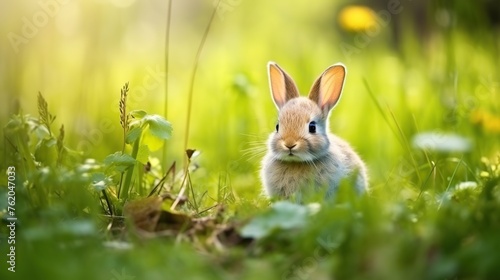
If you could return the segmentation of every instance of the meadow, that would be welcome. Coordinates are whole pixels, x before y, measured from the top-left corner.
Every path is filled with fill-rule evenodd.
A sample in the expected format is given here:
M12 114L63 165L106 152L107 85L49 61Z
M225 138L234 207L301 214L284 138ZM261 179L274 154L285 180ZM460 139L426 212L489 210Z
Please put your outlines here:
M485 7L464 2L429 4L424 22L412 20L419 5L410 1L389 1L371 9L346 1L316 1L310 2L225 0L217 1L43 1L1 2L0 85L1 164L0 185L0 279L8 279L360 279L495 279L500 273L500 49L500 26L488 22ZM266 64L274 60L293 77L303 95L326 67L341 61L348 70L342 98L330 116L330 131L350 142L369 167L370 191L361 197L353 193L347 181L332 202L319 197L300 203L270 200L262 195L259 171L267 137L276 128L277 112L270 96Z

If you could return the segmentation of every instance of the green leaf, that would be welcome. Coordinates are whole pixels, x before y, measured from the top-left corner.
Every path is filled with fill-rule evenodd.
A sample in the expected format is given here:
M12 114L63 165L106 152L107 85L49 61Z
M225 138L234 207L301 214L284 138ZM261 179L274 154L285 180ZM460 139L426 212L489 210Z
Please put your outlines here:
M145 128L143 133L142 142L140 142L144 145L147 145L151 151L155 151L162 147L164 143L164 140L161 139L152 134L151 131L150 127L149 126Z
M46 166L54 166L57 162L57 140L54 138L50 138L46 139L42 139L38 144L35 151L35 156L36 160L42 163Z
M107 166L115 166L119 172L123 171L133 166L136 162L134 158L127 154L122 154L121 152L117 152L115 153L107 156L103 161Z
M6 126L7 129L18 129L24 125L24 121L23 121L22 117L23 116L15 115L11 117Z
M144 119L145 125L149 125L149 129L152 135L160 139L165 140L169 139L172 133L172 127L170 123L165 119L161 116L157 115L148 115L144 117Z
M143 110L134 110L129 113L129 114L133 117L137 119L141 119L145 117L147 114L147 112Z
M70 149L64 146L63 146L59 153L59 159L58 157L59 164L61 164L65 166L73 166L77 168L80 168L79 164L82 160L83 156L83 152Z
M38 139L43 139L51 137L50 133L46 126L41 125L37 125L33 131L35 135L36 135Z
M101 191L107 188L112 182L104 173L94 173L91 178L92 180L92 185L97 191Z
M311 207L292 203L287 201L279 201L272 205L271 209L263 214L256 217L247 224L241 229L241 235L244 237L259 239L268 236L277 230L286 230L302 228L307 224L308 217L316 211Z
M143 130L144 129L140 126L137 126L128 131L128 132L126 136L126 143L129 144L133 143L134 142L138 139L141 134Z

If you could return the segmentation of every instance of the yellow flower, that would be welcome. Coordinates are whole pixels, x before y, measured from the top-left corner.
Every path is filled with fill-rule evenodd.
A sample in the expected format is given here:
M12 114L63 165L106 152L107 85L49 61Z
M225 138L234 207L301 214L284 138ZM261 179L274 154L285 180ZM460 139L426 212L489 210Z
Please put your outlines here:
M471 122L481 127L485 132L494 133L500 133L500 117L494 115L489 112L480 110L476 110L471 113L470 118Z
M339 14L338 20L341 27L345 30L353 32L360 32L368 30L376 25L376 15L374 11L367 6L357 5L351 5L342 9Z

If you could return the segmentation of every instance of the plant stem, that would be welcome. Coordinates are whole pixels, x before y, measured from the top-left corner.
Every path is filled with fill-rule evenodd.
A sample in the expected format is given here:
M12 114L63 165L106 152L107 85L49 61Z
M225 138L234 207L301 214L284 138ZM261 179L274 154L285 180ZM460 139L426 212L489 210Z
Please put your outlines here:
M216 5L211 16L208 24L206 28L199 46L197 52L194 63L193 71L191 75L190 85L188 93L187 116L186 120L186 124L184 144L184 151L188 150L187 149L189 136L192 100L194 88L194 84L200 57L207 38L220 3L220 0L219 0ZM187 158L184 165L187 165L189 160Z
M123 190L122 197L125 202L127 200L129 196L129 192L131 191L131 182L133 173L137 163L136 164L128 169L127 172L123 186ZM132 152L131 156L136 160L138 152L139 148L139 144L141 139L140 135L134 143Z
M114 212L112 208L112 205L107 195L106 190L102 190L102 193L104 197L107 204L110 215L111 216L113 217L114 216Z
M170 37L171 15L172 0L167 0L167 21L166 25L165 44L165 69L166 73L165 78L165 85L164 106L164 117L168 120L168 101L169 79L169 57ZM166 167L167 157L167 145L166 140L164 140L162 161L161 165Z

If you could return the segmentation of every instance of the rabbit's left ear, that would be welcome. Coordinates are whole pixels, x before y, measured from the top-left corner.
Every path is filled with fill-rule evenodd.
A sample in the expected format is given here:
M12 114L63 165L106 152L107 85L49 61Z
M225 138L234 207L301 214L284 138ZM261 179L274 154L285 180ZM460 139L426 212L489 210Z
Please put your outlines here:
M340 63L328 67L322 74L315 82L312 87L309 94L309 99L310 99L317 103L326 116L332 108L336 105L340 98L342 91L344 83L346 73L346 69L344 65Z
M279 111L283 107L285 103L294 98L299 97L299 93L296 85L292 78L282 69L274 62L268 62L268 71L269 83L273 100Z

